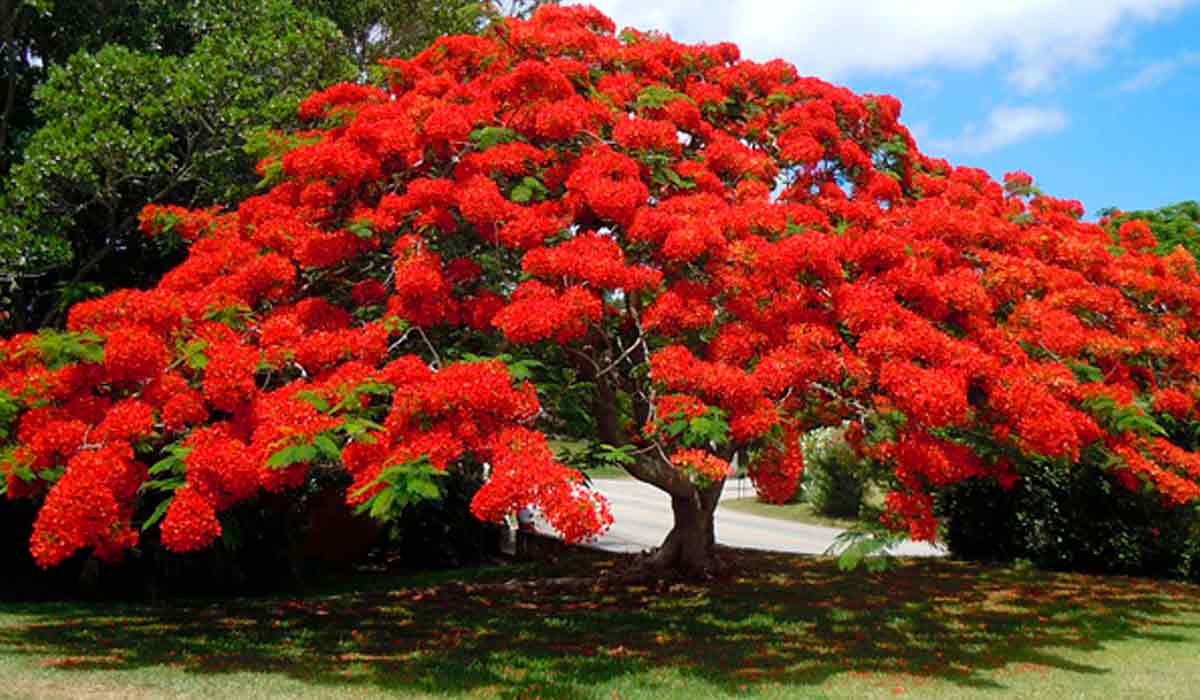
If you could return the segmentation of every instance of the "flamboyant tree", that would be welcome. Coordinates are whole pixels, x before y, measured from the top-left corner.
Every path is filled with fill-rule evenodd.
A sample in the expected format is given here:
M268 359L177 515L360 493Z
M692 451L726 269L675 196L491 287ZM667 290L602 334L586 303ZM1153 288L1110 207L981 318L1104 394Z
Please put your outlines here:
M569 541L602 532L611 519L605 503L565 461L568 455L618 464L669 494L675 525L651 563L695 573L713 565L713 513L725 478L742 463L768 499L790 497L803 467L797 435L812 427L849 422L848 438L890 484L885 523L923 540L935 536L932 495L943 486L975 477L1013 484L1027 460L1102 461L1108 477L1182 506L1200 495L1200 466L1188 425L1196 412L1200 291L1194 259L1183 250L1159 258L1145 224L1124 224L1115 243L1098 225L1081 222L1081 205L1041 195L1020 172L998 185L983 172L921 155L889 96L859 96L775 62L742 61L735 45L686 46L662 36L625 30L591 8L546 6L529 19L504 21L481 36L447 36L411 60L388 60L389 88L340 84L309 97L300 109L311 130L278 136L276 153L258 166L270 189L225 211L151 207L142 216L145 233L189 240L190 257L150 291L122 291L74 306L66 332L17 336L0 345L0 458L8 497L44 499L30 546L46 567L85 547L102 557L118 557L161 517L161 541L175 552L205 548L221 533L221 513L262 493L293 490L320 471L345 474L347 500L381 516L438 492L436 476L448 469L487 468L472 510L486 520L535 504Z

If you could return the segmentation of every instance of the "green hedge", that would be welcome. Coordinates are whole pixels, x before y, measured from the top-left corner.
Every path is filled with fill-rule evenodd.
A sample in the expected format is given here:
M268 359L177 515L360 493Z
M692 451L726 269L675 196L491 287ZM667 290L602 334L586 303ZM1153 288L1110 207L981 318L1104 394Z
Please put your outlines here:
M1035 462L1022 470L1023 476L1010 491L989 480L964 482L949 489L939 497L938 510L943 522L943 538L953 557L984 561L1026 561L1044 569L1179 578L1200 581L1200 519L1194 509L1165 507L1157 495L1131 493L1098 467L1083 463L1069 469Z

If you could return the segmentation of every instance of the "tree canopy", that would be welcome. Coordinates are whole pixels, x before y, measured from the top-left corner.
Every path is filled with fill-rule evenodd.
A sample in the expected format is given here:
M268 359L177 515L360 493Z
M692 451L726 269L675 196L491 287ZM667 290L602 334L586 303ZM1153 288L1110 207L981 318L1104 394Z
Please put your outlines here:
M414 58L387 60L388 89L344 82L313 94L299 105L307 129L276 138L257 171L271 188L227 210L150 206L140 218L147 237L187 242L188 257L151 289L119 291L72 307L65 332L16 335L0 345L0 462L7 497L42 499L31 550L45 567L88 547L99 557L118 557L154 526L174 552L205 548L222 532L221 512L266 492L289 492L320 473L344 479L347 501L381 518L439 492L439 474L486 467L487 479L471 507L484 520L533 504L571 542L602 533L612 517L569 461L607 460L670 494L675 526L651 563L697 574L714 565L713 510L736 461L767 494L790 495L804 466L797 438L805 429L848 422L847 439L889 488L883 522L920 540L936 536L933 494L967 478L1012 484L1033 460L1063 469L1084 460L1104 466L1100 477L1183 506L1200 497L1200 466L1193 431L1200 366L1200 290L1194 258L1182 248L1160 257L1146 223L1124 223L1115 244L1103 226L1082 221L1082 205L1038 193L1024 172L995 183L986 173L920 154L892 96L863 96L800 73L788 63L746 61L732 44L689 46L650 32L623 31L592 8L545 6L529 18L500 21L482 35L444 36Z

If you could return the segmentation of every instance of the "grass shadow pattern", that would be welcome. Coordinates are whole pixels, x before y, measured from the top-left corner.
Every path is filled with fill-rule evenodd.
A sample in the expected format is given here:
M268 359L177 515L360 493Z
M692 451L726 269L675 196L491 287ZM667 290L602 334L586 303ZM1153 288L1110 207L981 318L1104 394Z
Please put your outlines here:
M307 684L432 694L510 697L595 697L594 689L630 673L670 672L701 679L735 695L766 686L816 686L840 674L935 679L962 687L1002 689L1005 669L1061 669L1080 674L1104 674L1107 669L1063 657L1062 649L1097 650L1108 642L1127 639L1187 642L1200 619L1200 598L1196 586L1136 579L1033 572L935 560L902 560L883 574L843 573L828 559L733 551L735 574L708 584L666 583L656 586L598 585L569 591L507 586L513 569L492 569L396 579L357 580L305 597L173 602L158 606L127 604L36 604L9 606L0 619L0 656L26 655L61 670L173 667L197 674L241 672L284 674ZM613 555L580 554L560 564L561 573L595 577L629 562ZM531 579L538 573L526 566L515 572Z

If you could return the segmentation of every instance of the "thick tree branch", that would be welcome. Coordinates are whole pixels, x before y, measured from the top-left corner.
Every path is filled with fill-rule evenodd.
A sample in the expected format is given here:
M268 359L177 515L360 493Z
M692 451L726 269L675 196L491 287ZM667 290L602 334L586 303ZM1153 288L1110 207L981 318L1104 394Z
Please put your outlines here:
M603 375L597 370L593 370L590 377L596 385L593 407L598 433L602 441L610 445L619 446L628 444L628 438L621 424L617 394L609 378Z
M576 356L588 361L575 364L577 369L584 376L595 383L596 387L593 397L592 408L597 427L597 436L601 442L618 447L632 444L629 436L622 425L616 387L617 377L611 373L602 374L599 364L587 353L575 351ZM676 497L686 497L695 491L695 486L673 468L660 446L655 445L657 449L640 451L633 463L624 466L631 475Z
M650 484L666 492L674 497L686 498L695 493L695 486L670 465L658 457L644 456L627 465L626 470L637 479Z
M17 74L18 51L15 45L15 38L18 20L21 15L21 2L13 0L0 0L0 13L3 17L3 40L5 53L6 77L5 98L3 112L0 116L0 157L7 151L11 119L15 108L16 88L18 79Z

